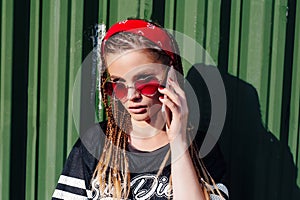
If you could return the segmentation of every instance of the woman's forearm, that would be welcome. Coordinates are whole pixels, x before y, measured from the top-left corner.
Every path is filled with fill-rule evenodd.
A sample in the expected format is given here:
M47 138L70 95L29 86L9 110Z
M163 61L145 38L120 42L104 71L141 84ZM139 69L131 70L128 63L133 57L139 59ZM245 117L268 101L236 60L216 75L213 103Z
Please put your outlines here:
M198 177L192 161L186 143L179 140L175 140L170 144L171 150L171 157L172 161L171 170L172 177L173 195L174 200L188 199L191 200L205 200L201 185L200 185Z

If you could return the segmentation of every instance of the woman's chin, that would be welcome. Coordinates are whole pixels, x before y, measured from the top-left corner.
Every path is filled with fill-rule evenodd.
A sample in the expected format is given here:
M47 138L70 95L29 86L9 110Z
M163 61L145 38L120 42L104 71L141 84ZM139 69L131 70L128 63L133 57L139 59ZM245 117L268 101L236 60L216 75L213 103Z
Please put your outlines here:
M131 118L136 121L139 122L143 121L149 123L157 123L159 119L161 122L165 120L160 116L162 115L156 115L159 113L151 113L149 116L149 113L145 113L143 114L131 114Z

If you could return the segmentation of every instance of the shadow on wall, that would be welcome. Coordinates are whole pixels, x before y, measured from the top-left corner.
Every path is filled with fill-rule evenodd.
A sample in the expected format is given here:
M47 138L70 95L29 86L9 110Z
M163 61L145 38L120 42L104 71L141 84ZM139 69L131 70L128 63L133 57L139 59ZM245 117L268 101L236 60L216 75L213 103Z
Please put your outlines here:
M300 200L300 190L296 183L297 173L297 169L293 162L292 155L288 146L279 140L262 125L259 101L257 93L255 88L249 84L225 72L221 72L225 87L227 98L227 110L225 124L219 142L221 148L226 162L227 162L228 182L231 200L278 200L287 199ZM210 98L207 87L198 70L211 70L215 66L208 66L201 64L195 64L189 71L187 75L187 79L190 83L197 94L201 115L200 121L194 122L199 124L200 131L206 133L209 124L211 115ZM187 100L189 98L187 93ZM192 104L190 109L192 111Z

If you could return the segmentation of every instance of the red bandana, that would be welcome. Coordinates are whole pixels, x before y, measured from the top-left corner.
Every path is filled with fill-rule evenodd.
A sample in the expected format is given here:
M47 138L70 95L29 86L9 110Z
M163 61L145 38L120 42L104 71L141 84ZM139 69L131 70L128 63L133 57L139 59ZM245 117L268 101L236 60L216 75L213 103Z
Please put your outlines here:
M161 28L149 22L147 22L143 20L124 20L113 25L107 32L103 40L102 51L103 49L106 41L113 35L119 32L128 32L144 36L146 38L156 44L170 56L173 61L174 59L174 51L172 47L172 42L169 35Z

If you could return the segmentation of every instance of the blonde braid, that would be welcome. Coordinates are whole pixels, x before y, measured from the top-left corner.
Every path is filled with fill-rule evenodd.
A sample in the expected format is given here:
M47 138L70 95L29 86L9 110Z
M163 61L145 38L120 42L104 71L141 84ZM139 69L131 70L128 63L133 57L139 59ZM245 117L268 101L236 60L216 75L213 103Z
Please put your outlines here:
M125 153L127 145L127 134L123 130L127 130L126 123L126 118L128 118L126 112L120 112L118 103L111 99L109 103L108 95L103 92L103 83L106 81L107 77L106 71L101 78L102 86L102 90L103 102L105 109L107 117L106 139L104 143L103 152L101 156L94 172L92 180L96 179L99 183L100 195L103 196L106 188L107 187L109 193L115 198L121 199L122 198L126 199L129 195L130 183L130 178L128 164L128 160ZM122 181L124 184L124 188L122 188Z
M191 134L188 134L187 133L190 144L189 152L192 160L193 161L196 172L201 181L202 185L203 192L206 200L210 200L210 196L209 193L215 194L214 189L217 191L218 196L222 198L222 199L226 199L223 196L215 183L215 182L209 173L203 162L203 160L199 157L198 152L199 154L198 148L194 141L192 141ZM191 130L193 129L188 129L188 133Z

